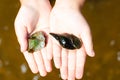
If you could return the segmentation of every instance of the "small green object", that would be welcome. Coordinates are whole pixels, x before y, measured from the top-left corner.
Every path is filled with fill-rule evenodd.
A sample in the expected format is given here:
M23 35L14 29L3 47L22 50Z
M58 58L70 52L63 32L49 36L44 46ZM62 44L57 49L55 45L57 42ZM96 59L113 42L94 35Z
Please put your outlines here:
M28 39L28 52L32 53L36 51L38 51L45 47L45 37L43 33L44 32L38 31L40 32L37 32L31 35Z

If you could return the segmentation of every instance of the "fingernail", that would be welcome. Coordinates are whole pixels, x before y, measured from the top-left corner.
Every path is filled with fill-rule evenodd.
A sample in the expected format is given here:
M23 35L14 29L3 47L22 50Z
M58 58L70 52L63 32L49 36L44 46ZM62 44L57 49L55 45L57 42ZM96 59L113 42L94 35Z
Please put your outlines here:
M47 69L47 72L51 72L52 70L52 68L50 67L45 68Z
M22 47L21 47L20 51L21 50L22 53L24 51Z
M59 69L60 69L60 65L56 65L56 68Z
M77 79L81 79L83 77L81 75L77 75L76 78Z
M47 54L47 59L50 60L52 60L52 56L48 55Z
M68 79L67 78L66 75L61 75L61 78L64 80Z
M21 52L25 52L25 50L21 45Z
M83 75L83 70L81 71L77 71L79 72L75 71L77 72L76 75L76 79L82 79Z
M40 74L43 78L44 77L48 74L45 72L40 72Z
M95 53L93 49L91 52L91 57L94 57L95 55Z
M20 48L21 52L25 52L27 49L24 45L20 45L21 49Z

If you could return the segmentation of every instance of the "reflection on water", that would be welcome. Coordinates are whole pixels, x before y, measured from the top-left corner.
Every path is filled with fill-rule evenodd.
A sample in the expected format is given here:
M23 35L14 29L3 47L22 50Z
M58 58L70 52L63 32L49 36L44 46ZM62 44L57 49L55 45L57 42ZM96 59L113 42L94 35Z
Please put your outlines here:
M89 58L88 56L85 66L85 71L84 76L82 80L119 80L120 72L120 26L120 9L120 4L119 6L120 0L87 0L87 1L84 6L82 11L88 22L91 27L91 29L93 36L94 48L96 53L96 57L94 58ZM28 67L22 54L20 53L19 48L18 42L17 42L14 30L14 25L13 25L15 17L20 6L18 0L1 0L0 3L0 80L46 80L60 80L59 74L59 70L57 70L54 68L52 72L48 74L45 78L40 77L38 74L32 74Z
M120 61L120 51L118 52L117 53L117 60Z

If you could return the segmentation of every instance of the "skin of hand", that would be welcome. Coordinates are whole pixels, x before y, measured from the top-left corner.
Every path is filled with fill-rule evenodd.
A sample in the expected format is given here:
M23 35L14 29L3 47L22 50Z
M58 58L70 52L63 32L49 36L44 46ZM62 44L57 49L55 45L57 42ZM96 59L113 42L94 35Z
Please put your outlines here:
M37 73L39 72L41 76L46 76L47 72L51 72L52 69L51 64L52 55L51 42L48 36L48 43L50 43L46 45L46 47L39 51L32 53L28 53L27 49L28 45L27 39L29 35L37 31L42 31L46 32L47 35L49 31L49 15L51 10L51 6L49 2L49 0L37 0L39 1L35 0L36 1L32 0L26 0L26 1L22 0L21 2L22 3L19 11L15 20L15 30L17 37L19 43L21 48L21 52L23 52L23 54L30 68L33 73ZM22 2L23 1L23 4ZM48 53L50 54L47 54Z
M92 57L95 55L94 53L92 41L91 34L89 27L86 21L80 11L78 7L74 6L74 7L71 5L67 5L70 3L68 2L66 3L61 1L61 4L60 2L56 2L55 5L52 10L50 16L50 24L51 32L56 33L62 34L63 33L68 33L73 34L80 38L81 39L83 43L81 48L79 49L73 50L69 50L62 48L58 42L52 37L51 36L53 43L53 57L56 68L60 69L60 71L62 79L75 80L75 78L80 79L82 78L83 74L84 66L86 58L86 54Z

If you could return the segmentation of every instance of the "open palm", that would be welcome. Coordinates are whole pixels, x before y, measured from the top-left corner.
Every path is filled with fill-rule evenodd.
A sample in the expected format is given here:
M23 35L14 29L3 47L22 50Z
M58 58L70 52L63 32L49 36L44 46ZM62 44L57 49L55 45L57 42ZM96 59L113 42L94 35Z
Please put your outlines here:
M63 34L61 33L66 33L73 34L80 38L82 40L83 44L81 48L80 49L72 50L68 50L61 47L53 37L53 57L55 65L58 69L59 67L61 72L61 76L63 79L74 80L76 76L78 79L82 77L83 73L84 66L86 57L86 53L90 56L94 56L93 48L92 44L91 35L89 27L84 18L79 11L80 10L66 9L55 6L52 11L50 17L50 24L51 32L56 33Z
M48 20L49 15L51 8L50 6L49 10L46 13L48 14L43 14L37 10L30 6L21 6L21 7L16 18L15 23L15 29L16 33L21 49L21 50L23 53L27 62L28 62L29 66L33 73L41 72L40 73L41 76L44 76L48 73L46 72L50 72L51 70L51 60L52 56L50 55L51 53L51 48L50 50L51 45L50 47L51 44L49 44L44 48L40 51L35 52L32 54L33 53L28 53L28 51L26 51L28 46L27 47L28 43L27 40L28 36L37 31L42 31L46 32L47 35L49 31ZM49 38L48 43L51 43ZM49 52L49 54L46 53Z

